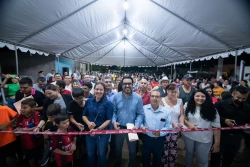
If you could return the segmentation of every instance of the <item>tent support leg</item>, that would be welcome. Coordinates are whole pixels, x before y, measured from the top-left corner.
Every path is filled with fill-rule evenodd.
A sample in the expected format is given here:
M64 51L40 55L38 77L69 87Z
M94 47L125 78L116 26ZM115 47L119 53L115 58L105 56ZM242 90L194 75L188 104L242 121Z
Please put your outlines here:
M0 88L1 95L2 97L4 107L5 106L7 106L7 102L5 96L4 89L2 88ZM2 82L2 77L0 74L0 85ZM1 64L0 62L0 73L2 73Z
M171 78L170 77L171 81L172 82L173 82L173 78L172 71L172 63L171 66L171 76L170 74Z
M15 53L16 67L16 74L19 75L19 70L18 63L18 59L17 48L15 44L14 49L15 47Z
M59 68L60 64L59 55L57 60L58 62L58 67L57 71L59 74L60 66Z
M174 63L174 68L173 79L177 77L176 70L176 65Z
M238 51L236 49L235 54L235 67L234 74L236 81L237 79L237 61Z
M222 77L223 65L223 58L221 57L219 57L218 62L217 72L217 76L216 79L219 80L220 78L221 75Z

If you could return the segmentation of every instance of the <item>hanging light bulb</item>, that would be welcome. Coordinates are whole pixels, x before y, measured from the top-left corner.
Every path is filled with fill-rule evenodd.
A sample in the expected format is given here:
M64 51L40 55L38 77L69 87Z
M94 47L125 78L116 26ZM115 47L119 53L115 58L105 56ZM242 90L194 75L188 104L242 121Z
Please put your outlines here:
M124 29L123 32L124 35L126 35L128 31L126 30L128 29Z
M128 5L129 6L127 1L125 1L123 5L124 9L127 10L128 9Z

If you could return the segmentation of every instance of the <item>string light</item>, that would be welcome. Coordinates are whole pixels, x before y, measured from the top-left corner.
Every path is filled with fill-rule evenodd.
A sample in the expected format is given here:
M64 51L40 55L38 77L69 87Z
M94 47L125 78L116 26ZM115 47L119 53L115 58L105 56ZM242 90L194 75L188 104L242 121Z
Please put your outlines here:
M126 30L128 29L124 29L123 32L124 35L126 35L128 31Z
M123 5L124 9L127 10L128 9L128 5L129 6L127 1L125 1Z

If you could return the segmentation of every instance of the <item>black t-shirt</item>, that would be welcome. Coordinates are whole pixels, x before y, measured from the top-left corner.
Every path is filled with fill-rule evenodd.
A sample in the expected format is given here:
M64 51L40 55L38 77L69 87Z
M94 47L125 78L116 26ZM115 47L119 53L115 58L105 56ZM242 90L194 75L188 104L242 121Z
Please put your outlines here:
M45 124L44 131L49 130L50 132L54 132L58 130L56 129L58 129L56 125L53 124L53 122L49 121Z
M249 119L250 113L250 106L248 103L244 103L240 106L239 107L235 106L232 100L232 98L224 100L222 100L216 103L215 106L220 116L220 119L221 127L228 127L225 123L225 119L231 119L236 121L237 126L243 126L250 123L250 117ZM238 130L225 130L220 133L231 133L238 134L242 132L242 130Z
M69 110L68 108L67 112L69 116L72 115L73 115L75 120L76 120L76 122L83 124L86 130L87 125L85 123L82 118L82 114L84 109L84 107L79 106L74 100L70 102L69 105ZM73 128L77 131L80 131L76 126L72 124Z
M37 107L39 107L43 106L43 101L45 98L44 94L37 90L36 90L34 95L32 95L34 99L38 105ZM16 93L15 98L15 102L16 102L24 98L24 94L20 92L20 91L19 89ZM40 110L39 112L41 112Z

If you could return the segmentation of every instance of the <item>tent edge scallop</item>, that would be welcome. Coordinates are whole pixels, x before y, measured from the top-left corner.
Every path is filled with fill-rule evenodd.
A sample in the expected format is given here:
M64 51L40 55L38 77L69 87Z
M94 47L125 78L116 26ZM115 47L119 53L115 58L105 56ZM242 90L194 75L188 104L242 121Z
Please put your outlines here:
M7 43L5 42L1 42L0 40L0 48L2 48L6 46L7 48L11 50L15 50L15 45L16 47L16 49L20 49L21 52L28 52L28 51L33 54L38 53L36 54L48 56L50 54L45 52L44 52L28 48L12 44Z

